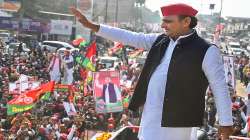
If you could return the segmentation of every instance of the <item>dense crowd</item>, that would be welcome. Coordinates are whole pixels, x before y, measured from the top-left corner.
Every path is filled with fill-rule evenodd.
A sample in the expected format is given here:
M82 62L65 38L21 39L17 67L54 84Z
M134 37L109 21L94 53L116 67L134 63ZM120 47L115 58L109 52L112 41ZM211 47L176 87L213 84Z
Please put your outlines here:
M79 71L79 66L75 64L74 75L74 79L73 84L78 93L75 98L74 105L78 114L68 116L62 103L68 100L68 93L58 92L56 94L52 94L48 100L41 100L37 101L35 106L30 110L12 115L7 115L7 102L19 95L11 94L10 95L8 86L10 82L13 82L17 80L21 74L34 77L34 79L41 82L41 84L48 82L50 79L48 68L53 55L47 48L41 49L38 47L32 47L30 52L26 52L22 49L22 45L21 43L13 53L13 55L9 55L5 50L6 46L1 42L0 51L0 116L1 120L0 127L0 139L32 140L36 139L41 140L61 140L65 139L69 140L86 139L86 130L103 131L111 131L127 125L138 124L137 119L131 119L139 115L131 114L125 107L124 112L103 114L97 114L95 110L95 101L91 84L89 84L87 90L81 86L84 80ZM122 73L121 83L126 83L127 80L132 81L132 85L130 87L122 86L122 97L131 97L134 86L139 74L141 65L123 65L120 62L116 69ZM113 126L110 126L108 120L113 120ZM101 64L97 64L100 70L103 66Z
M243 86L247 86L250 79L249 80L250 76L250 70L249 57L245 55L244 54L243 52L238 58L237 56L236 62L238 65L238 73L240 80L241 83L245 85Z

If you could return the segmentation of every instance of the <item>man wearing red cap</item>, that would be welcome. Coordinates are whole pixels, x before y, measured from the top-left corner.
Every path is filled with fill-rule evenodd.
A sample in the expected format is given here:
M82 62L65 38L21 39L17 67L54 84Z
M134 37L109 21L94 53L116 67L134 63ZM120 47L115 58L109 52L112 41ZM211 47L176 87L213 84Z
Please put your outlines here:
M231 102L227 85L225 80L223 63L221 58L220 51L216 46L208 43L198 36L194 28L197 24L196 14L199 12L187 4L173 4L161 7L163 17L161 26L165 31L165 33L159 34L149 34L137 33L125 30L104 25L98 25L91 22L79 11L74 8L70 8L74 15L78 18L82 25L97 33L99 36L128 45L149 50L149 52L129 106L129 110L136 111L139 107L144 106L138 139L143 140L193 140L197 139L194 134L197 127L201 126L204 117L205 99L205 93L209 84L213 92L218 112L220 128L220 135L223 140L227 139L232 131L232 117Z

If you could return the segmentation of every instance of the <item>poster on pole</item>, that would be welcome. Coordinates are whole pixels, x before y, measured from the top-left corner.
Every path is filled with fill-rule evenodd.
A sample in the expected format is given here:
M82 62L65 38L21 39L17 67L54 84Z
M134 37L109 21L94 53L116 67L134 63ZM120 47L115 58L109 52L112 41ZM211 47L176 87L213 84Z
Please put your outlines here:
M120 85L120 81L119 72L117 71L100 71L102 72L98 72L94 73L94 79L93 83L94 87L94 94L96 102L96 109L97 113L104 113L119 112L123 111L123 104L121 94Z
M230 88L234 89L235 92L236 86L236 82L235 71L234 62L234 58L235 57L231 56L224 55L223 58L225 73L225 75L226 81L229 87Z

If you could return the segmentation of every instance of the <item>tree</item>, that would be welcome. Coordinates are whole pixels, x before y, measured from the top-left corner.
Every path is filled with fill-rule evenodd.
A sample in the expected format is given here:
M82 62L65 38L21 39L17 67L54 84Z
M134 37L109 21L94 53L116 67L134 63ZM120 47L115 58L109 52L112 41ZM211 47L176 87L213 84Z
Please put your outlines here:
M45 19L43 20L57 18L59 17L56 15L50 15L41 13L38 11L43 11L59 13L68 14L69 12L68 7L75 5L75 1L69 0L21 0L21 7L18 13L19 17L27 17L35 19ZM67 17L60 17L60 19L64 19Z
M138 4L143 5L145 4L145 0L136 0L136 3L140 3Z

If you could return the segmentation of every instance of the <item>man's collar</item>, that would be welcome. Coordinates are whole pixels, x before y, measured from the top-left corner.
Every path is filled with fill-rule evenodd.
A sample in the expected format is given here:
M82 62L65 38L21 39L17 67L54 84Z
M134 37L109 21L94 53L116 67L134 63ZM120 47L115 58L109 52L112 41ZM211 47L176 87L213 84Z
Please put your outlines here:
M197 34L196 30L192 30L192 32L191 33L187 35L181 36L178 38L178 44L185 44L197 38L198 38L198 34Z
M192 29L185 35L180 36L175 40L170 37L170 40L175 41L173 42L178 41L181 40L179 39L185 38L195 33L196 31L193 29Z

